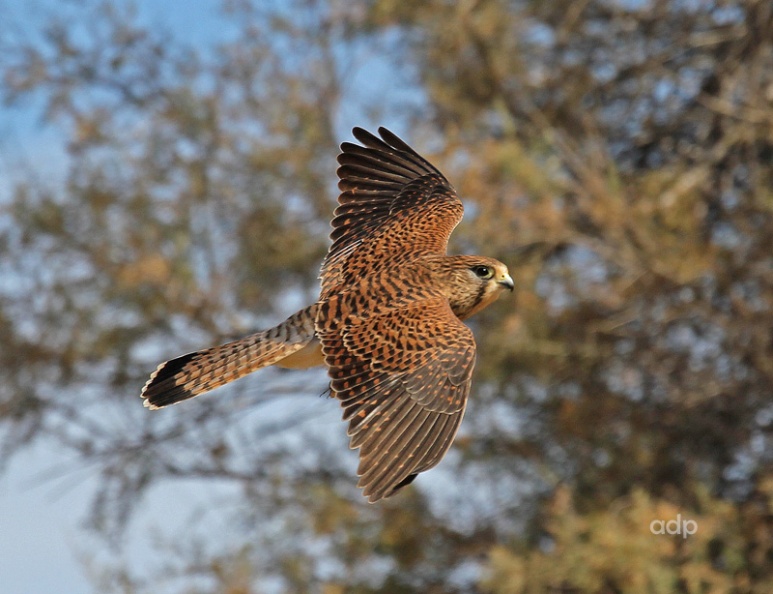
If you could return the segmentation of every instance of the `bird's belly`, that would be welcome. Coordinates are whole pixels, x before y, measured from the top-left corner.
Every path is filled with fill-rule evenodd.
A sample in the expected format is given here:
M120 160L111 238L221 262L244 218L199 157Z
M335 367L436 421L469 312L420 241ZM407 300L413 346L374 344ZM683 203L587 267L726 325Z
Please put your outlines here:
M279 367L293 369L303 369L324 364L324 358L322 351L321 344L316 337L314 338L301 349L287 356L274 364Z

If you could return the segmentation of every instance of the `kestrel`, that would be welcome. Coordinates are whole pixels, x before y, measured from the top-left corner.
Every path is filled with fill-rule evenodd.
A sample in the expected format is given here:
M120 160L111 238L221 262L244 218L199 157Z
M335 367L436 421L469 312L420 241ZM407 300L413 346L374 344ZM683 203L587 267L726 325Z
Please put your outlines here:
M145 406L155 410L201 394L269 365L298 369L326 364L332 395L340 400L352 448L359 448L358 485L371 503L390 496L421 473L437 465L451 445L465 411L477 349L471 330L461 322L493 302L504 289L513 291L514 283L504 263L483 256L445 255L449 236L463 216L463 206L451 185L438 170L393 133L379 127L380 138L358 127L352 133L361 144L342 143L338 171L340 194L332 223L332 244L321 267L319 300L275 327L223 345L184 355L160 364L141 391Z

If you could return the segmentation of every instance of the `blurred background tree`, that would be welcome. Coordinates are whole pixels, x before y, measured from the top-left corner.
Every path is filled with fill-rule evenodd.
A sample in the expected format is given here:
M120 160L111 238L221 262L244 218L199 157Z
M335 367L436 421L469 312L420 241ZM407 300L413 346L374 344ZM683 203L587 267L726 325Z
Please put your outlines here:
M385 592L760 593L773 591L773 5L768 0L539 2L494 0L425 2L305 0L284 3L226 1L221 8L232 26L216 46L203 49L142 22L128 3L81 0L56 11L34 39L6 31L0 47L1 94L7 106L38 102L44 121L67 138L67 166L62 178L46 179L46 163L34 162L0 204L0 340L0 432L3 460L45 438L100 474L90 526L118 547L137 507L165 482L224 483L233 487L203 514L223 530L219 538L197 523L156 541L156 567L95 566L95 589L101 592ZM393 127L445 171L467 205L467 216L452 240L455 251L486 253L509 263L517 282L516 300L503 300L473 321L480 349L474 394L456 446L439 468L390 501L369 507L354 488L354 469L335 402L319 399L325 375L266 372L184 406L152 415L140 406L138 391L155 364L169 357L271 324L313 297L335 197L335 154L350 125ZM698 522L695 536L652 535L650 522L678 516Z

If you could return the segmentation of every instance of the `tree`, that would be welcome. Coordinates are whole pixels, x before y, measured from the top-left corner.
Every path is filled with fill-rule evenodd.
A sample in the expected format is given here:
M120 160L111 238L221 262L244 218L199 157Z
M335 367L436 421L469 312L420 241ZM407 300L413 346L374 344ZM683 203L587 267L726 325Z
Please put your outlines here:
M185 478L228 481L241 511L229 520L238 529L223 543L191 530L191 547L161 548L169 560L158 574L178 576L168 591L261 592L276 578L282 589L327 592L766 592L773 586L773 493L771 489L773 238L773 11L767 2L530 3L500 1L401 3L375 0L342 6L321 0L272 8L233 2L226 7L241 33L213 51L194 50L141 25L131 12L89 1L76 10L99 9L83 32L54 19L40 41L14 40L3 59L3 95L9 103L42 97L47 118L70 138L67 179L50 187L24 179L4 206L11 224L0 231L9 258L0 303L4 382L0 413L6 455L44 435L101 464L102 480L93 515L96 528L116 539L140 496L154 485ZM456 250L483 252L509 263L517 282L517 304L502 302L474 322L480 350L475 392L455 449L432 476L380 506L361 503L341 450L313 420L266 418L272 394L305 390L287 375L266 373L240 389L194 402L171 420L144 412L133 397L155 361L274 321L288 295L311 297L335 191L332 173L340 114L347 109L378 116L397 113L415 146L426 147L468 204L468 215L454 236ZM372 114L366 76L375 69L404 82L416 95L389 96ZM654 535L649 524L680 514L698 523L695 537ZM104 589L158 592L158 585L120 568L109 575ZM368 50L379 58L364 73L357 61Z

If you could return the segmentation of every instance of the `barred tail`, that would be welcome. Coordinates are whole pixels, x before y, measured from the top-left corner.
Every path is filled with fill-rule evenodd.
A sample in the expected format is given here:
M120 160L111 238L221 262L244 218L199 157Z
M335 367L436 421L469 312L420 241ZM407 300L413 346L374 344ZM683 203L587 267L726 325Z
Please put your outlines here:
M278 363L306 347L305 351L315 348L314 325L317 308L316 303L294 314L278 326L223 345L187 354L162 363L151 376L141 392L145 407L157 409L200 395L261 368Z

